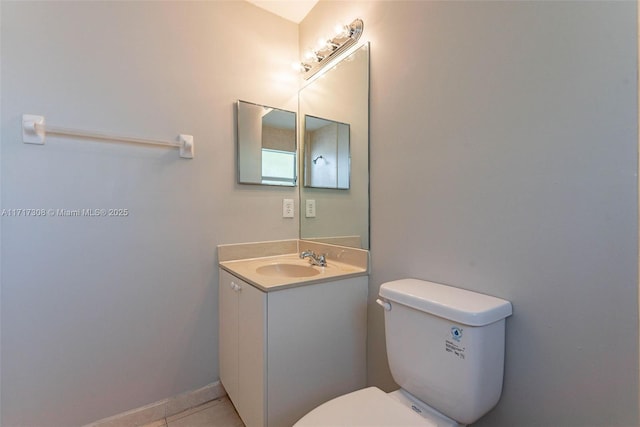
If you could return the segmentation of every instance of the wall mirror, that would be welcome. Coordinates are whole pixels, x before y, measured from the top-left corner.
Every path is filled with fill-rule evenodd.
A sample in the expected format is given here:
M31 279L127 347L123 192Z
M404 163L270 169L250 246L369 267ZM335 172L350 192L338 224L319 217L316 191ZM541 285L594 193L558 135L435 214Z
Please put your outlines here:
M368 249L369 244L369 43L361 46L335 65L316 75L299 93L299 103L300 137L303 161L301 166L305 184L300 186L300 238ZM318 151L307 134L322 124L333 124L335 134L342 132L348 135L348 146L331 148L334 158L329 157L329 150ZM315 170L332 163L335 168L335 185L314 185L312 178ZM340 179L338 153L341 149L344 162L342 177L346 174L346 184ZM323 120L319 124L313 119Z
M304 183L306 187L339 189L348 189L350 174L350 128L348 124L316 117L304 115Z
M296 144L296 113L284 110L238 100L237 105L237 146L238 182L242 184L254 184L288 186L295 186L297 181Z

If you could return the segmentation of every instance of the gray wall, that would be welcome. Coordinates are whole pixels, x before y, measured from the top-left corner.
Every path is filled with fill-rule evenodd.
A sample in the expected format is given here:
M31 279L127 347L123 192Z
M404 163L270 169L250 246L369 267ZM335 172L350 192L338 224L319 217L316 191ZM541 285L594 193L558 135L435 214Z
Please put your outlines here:
M127 218L1 218L2 425L76 425L217 381L216 244L297 237L297 222L280 218L282 197L297 198L295 190L235 185L232 102L237 98L293 109L295 80L285 74L298 54L297 27L243 2L1 3L1 175L3 208L129 208ZM420 277L500 296L514 302L514 316L508 320L504 395L498 407L477 425L505 426L546 425L637 425L638 393L636 6L635 2L321 2L300 27L300 49L314 45L319 33L359 16L365 20L365 39L371 40L371 136L372 300L382 282L401 277ZM19 122L22 113L44 114L50 123L164 139L182 132L195 135L196 159L179 160L175 151L50 138L44 147L22 145ZM386 367L382 314L372 307L369 320L369 376L371 384L394 388Z
M3 2L1 27L2 145L2 208L127 208L131 214L124 218L2 217L2 426L77 426L217 381L217 244L298 237L298 221L281 218L282 198L297 198L297 189L235 185L234 100L241 99L295 110L298 78L289 65L297 58L297 26L244 2ZM49 137L43 147L21 143L20 122L22 113L42 114L50 124L147 138L172 139L182 132L195 136L195 160L182 160L174 150Z
M382 282L403 277L417 277L503 297L513 302L514 314L507 322L507 348L503 397L497 408L476 424L486 426L630 426L638 424L637 163L637 37L636 2L338 2L321 1L300 26L300 50L312 45L320 33L331 30L336 20L365 19L364 40L371 40L371 246L373 267L369 294L372 302ZM369 381L388 390L394 388L386 364L382 312L372 303L369 318Z

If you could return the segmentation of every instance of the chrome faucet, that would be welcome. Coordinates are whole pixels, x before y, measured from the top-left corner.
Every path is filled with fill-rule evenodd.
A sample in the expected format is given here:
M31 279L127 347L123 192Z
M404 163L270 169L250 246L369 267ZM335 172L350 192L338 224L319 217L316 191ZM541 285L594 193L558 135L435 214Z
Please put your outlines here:
M313 265L319 266L322 267L326 267L327 264L326 259L326 255L318 255L314 253L314 252L310 250L302 251L299 255L301 259L308 258L309 258L309 262Z

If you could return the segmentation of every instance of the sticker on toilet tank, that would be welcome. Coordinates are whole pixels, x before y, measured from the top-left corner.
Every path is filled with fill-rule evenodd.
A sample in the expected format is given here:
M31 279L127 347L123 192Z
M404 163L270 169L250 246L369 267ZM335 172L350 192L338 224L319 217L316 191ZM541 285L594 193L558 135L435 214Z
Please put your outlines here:
M465 359L465 347L461 345L463 334L463 329L456 326L451 326L450 332L451 340L447 339L445 341L445 348L446 352L450 353L455 356L463 360Z
M452 326L450 330L452 339L458 342L460 342L462 338L463 334L463 329L456 326Z

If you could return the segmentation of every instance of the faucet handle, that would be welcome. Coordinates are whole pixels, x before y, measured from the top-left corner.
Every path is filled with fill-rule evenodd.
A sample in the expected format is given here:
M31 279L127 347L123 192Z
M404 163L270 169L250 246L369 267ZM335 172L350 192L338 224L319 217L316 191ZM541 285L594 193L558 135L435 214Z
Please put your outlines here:
M299 255L300 258L302 259L306 257L311 256L315 258L316 256L316 254L311 250L304 250L306 251L302 251Z
M325 267L327 264L326 259L327 253L317 256L317 258L318 262L320 266Z

